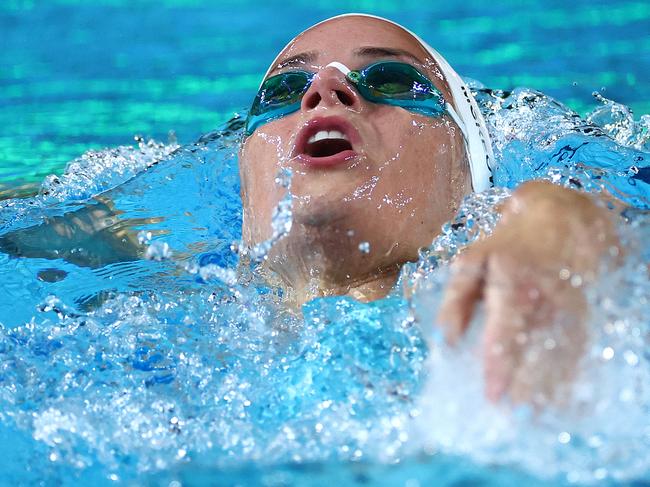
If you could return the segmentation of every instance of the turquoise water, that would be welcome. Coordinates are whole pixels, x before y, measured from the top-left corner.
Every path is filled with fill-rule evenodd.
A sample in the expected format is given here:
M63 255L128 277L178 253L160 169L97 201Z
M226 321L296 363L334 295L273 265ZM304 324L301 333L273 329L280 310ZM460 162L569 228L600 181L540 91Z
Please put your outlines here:
M503 89L524 86L542 90L584 114L596 105L591 92L604 89L603 94L633 108L637 116L650 112L650 5L644 1L573 1L570 6L561 0L487 2L476 0L460 2L372 1L282 1L256 2L237 0L86 1L82 0L7 0L0 3L0 127L0 184L13 187L22 183L37 182L50 173L60 172L67 162L89 149L131 144L135 134L166 141L173 130L181 143L189 143L248 105L262 73L289 37L316 21L345 11L358 10L389 17L410 27L443 53L460 73L480 80L488 86Z
M11 485L269 485L563 485L581 483L646 485L648 476L650 377L648 302L648 151L647 87L648 49L642 50L649 14L645 3L573 3L569 12L560 3L439 6L399 3L425 13L404 15L394 6L364 1L363 9L403 20L447 54L459 70L497 89L523 84L542 89L589 117L585 120L565 106L533 90L497 91L475 88L496 146L496 185L508 189L533 176L589 191L608 189L633 206L619 226L630 251L622 268L587 293L593 308L590 349L580 364L575 395L564 409L550 407L542 414L484 401L474 345L481 323L456 351L438 342L433 326L449 259L456 249L496 224L494 206L509 193L500 188L468 200L459 217L401 278L413 292L364 305L348 298L316 299L297 316L282 306L280 290L268 285L238 254L241 212L236 156L242 121L218 125L247 104L267 63L290 33L351 3L295 4L273 29L268 24L278 4L247 8L239 2L145 2L127 7L115 0L91 4L68 1L40 5L28 2L5 2L2 22L11 48L1 53L15 66L2 95L11 109L2 112L7 193L16 194L18 184L45 179L39 196L0 201L0 324L0 483ZM135 147L124 147L136 132L166 140L168 130L175 130L181 144L140 141ZM590 92L606 87L603 93L632 107L594 99ZM84 153L63 171L62 166L90 148L104 146L111 149ZM264 40L250 33L269 31Z
M587 296L595 312L590 320L590 347L580 364L573 397L561 408L550 406L541 414L506 404L486 403L475 347L480 324L460 347L449 349L436 337L434 324L450 255L496 223L495 206L508 195L508 189L495 189L468 199L456 220L414 264L405 267L401 281L414 293L404 297L398 287L391 297L366 305L347 298L316 299L304 306L302 317L283 307L280 290L272 287L237 255L241 213L236 153L243 122L234 119L229 125L185 147L148 144L85 154L61 178L48 178L39 196L0 202L0 264L4 291L0 299L0 449L7 466L0 474L3 483L178 485L423 485L558 485L599 482L617 485L641 485L648 472L650 381L647 262L649 230L647 211L630 209L619 229L630 252L622 268L607 275ZM648 186L642 177L648 154L642 126L620 144L558 103L538 93L521 89L509 94L478 91L497 148L497 185L507 187L534 176L590 191L617 184L633 202L647 206ZM611 122L620 107L607 105L599 118ZM558 157L574 146L574 156ZM612 123L611 136L623 126Z

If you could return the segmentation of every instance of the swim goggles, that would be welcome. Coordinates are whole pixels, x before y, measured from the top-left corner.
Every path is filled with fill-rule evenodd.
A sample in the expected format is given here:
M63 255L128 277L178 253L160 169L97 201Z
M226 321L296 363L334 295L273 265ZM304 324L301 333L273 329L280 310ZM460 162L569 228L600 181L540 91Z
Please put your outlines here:
M340 62L332 62L326 66L335 68L342 72L350 83L354 85L361 96L370 102L395 106L433 118L448 113L464 133L464 127L451 104L447 103L440 92L427 77L410 64L392 61L381 61L369 65L358 71L352 71ZM302 99L314 80L317 73L299 70L293 70L269 77L263 83L250 109L246 123L246 136L250 135L261 125L288 115L300 109Z

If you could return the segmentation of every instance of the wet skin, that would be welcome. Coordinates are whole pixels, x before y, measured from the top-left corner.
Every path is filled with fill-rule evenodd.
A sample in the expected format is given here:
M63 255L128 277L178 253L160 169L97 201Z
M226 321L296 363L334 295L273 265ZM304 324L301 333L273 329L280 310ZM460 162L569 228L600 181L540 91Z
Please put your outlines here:
M80 209L59 216L46 219L39 225L11 232L0 236L0 251L16 257L55 259L63 259L78 266L96 268L118 262L137 260L143 256L142 246L138 242L132 227L156 221L152 220L120 219L120 213L108 198L99 197L90 201Z
M433 120L396 107L373 104L362 99L337 70L326 65L336 60L355 70L385 57L375 51L375 55L360 55L363 47L387 47L411 53L398 59L415 64L432 79L448 100L452 100L444 80L417 41L400 29L382 21L361 16L331 20L301 34L280 57L271 75L290 68L314 71L318 75L303 100L300 111L264 125L244 142L241 153L242 198L244 205L244 239L250 246L269 237L272 211L284 193L273 181L280 168L293 170L294 213L292 230L270 253L269 267L280 275L296 305L319 295L346 294L365 300L379 299L391 289L401 264L416 258L417 248L428 245L439 232L441 224L452 217L462 197L471 190L462 139L456 125L446 117ZM560 276L568 273L581 275L586 286L595 280L604 259L617 244L610 215L588 196L547 183L534 181L522 185L502 209L503 218L493 233L457 257L437 322L445 328L450 343L457 343L468 327L478 301L485 300L485 322L482 351L487 397L496 401L506 396L516 402L530 402L540 407L562 396L574 376L587 339L587 306L582 287L577 289ZM296 155L297 135L310 121L320 116L342 116L359 131L361 141L354 146L355 157L334 166L307 165ZM359 252L358 243L370 242L370 254ZM294 56L310 52L310 58L297 63ZM555 347L543 348L550 338Z
M282 53L272 74L294 68L318 73L298 112L263 125L244 141L241 152L242 199L244 206L243 236L249 246L270 237L272 212L285 191L274 182L280 168L292 170L293 225L290 233L269 254L269 267L280 276L294 306L320 295L350 295L363 300L379 299L391 291L402 263L417 258L417 248L429 245L444 222L452 218L462 198L471 190L464 145L458 128L448 116L433 118L412 113L398 107L370 103L361 98L339 71L325 65L336 60L355 70L378 60L398 60L415 65L432 80L448 101L452 100L444 79L417 41L397 27L375 19L352 17L330 21L302 34ZM482 351L487 396L496 401L505 396L541 406L558 397L573 377L588 335L586 327L588 311L582 287L575 288L561 275L568 273L580 275L585 286L596 279L603 260L618 246L610 215L585 195L543 182L530 182L521 186L501 209L503 215L493 234L465 250L455 261L436 325L445 328L450 343L457 343L468 328L478 301L486 301ZM108 223L118 213L107 200L54 219L39 226L7 234L0 239L0 250L17 256L59 258L94 267L137 258L141 248L126 226L145 222L121 222L118 227ZM320 165L304 155L303 131L329 120L349 127L353 141L351 154L342 160ZM550 337L556 345L549 350L540 345ZM359 251L360 242L369 242L370 253ZM302 53L310 53L309 59L296 59Z
M436 65L416 40L401 29L379 20L355 17L330 21L303 33L281 54L271 75L293 69L300 69L318 73L297 112L259 127L243 144L240 161L244 210L244 240L249 245L261 242L270 236L272 212L285 191L273 181L282 167L292 170L293 224L290 234L275 246L270 255L270 268L280 275L298 304L319 295L346 294L368 299L383 297L390 290L402 263L417 258L417 249L430 243L442 224L453 216L462 198L471 190L463 140L458 128L448 115L434 118L416 114L401 108L369 102L362 98L340 71L327 65L336 60L355 70L380 60L396 60L414 65L431 79L448 100L452 100L448 88ZM313 123L325 123L337 118L349 124L353 155L335 164L316 164L301 157L300 141L302 132ZM372 250L367 254L358 249L361 242L367 242Z

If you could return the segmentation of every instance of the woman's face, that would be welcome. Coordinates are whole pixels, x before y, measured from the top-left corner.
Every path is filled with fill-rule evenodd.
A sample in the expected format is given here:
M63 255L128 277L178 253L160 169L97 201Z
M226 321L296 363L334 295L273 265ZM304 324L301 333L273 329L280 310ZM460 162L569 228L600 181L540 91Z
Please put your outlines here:
M342 259L361 259L366 267L391 265L415 258L419 247L430 244L444 222L451 218L463 196L470 191L469 175L461 132L448 115L433 117L417 114L395 106L373 103L364 99L338 69L327 65L335 60L355 71L380 60L400 61L413 65L430 79L448 101L452 99L447 85L436 64L415 39L399 28L381 20L357 16L330 20L301 34L281 53L269 76L293 69L317 73L297 112L259 126L244 142L240 157L244 216L243 239L251 245L271 237L271 214L286 190L275 181L283 168L292 171L293 227L279 251L314 252L321 256L328 254L328 246L345 253ZM343 134L347 141L335 140L319 144L309 143L310 138L321 131L330 131L329 138L336 138ZM370 253L358 249L361 242L369 242Z

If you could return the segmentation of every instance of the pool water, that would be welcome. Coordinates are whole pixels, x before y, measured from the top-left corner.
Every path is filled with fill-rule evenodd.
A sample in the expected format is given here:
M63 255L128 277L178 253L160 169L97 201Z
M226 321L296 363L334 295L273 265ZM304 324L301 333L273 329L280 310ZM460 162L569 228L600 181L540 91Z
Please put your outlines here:
M1 475L9 483L59 482L65 484L127 482L177 485L323 485L337 480L351 484L391 485L392 481L449 484L476 482L488 485L552 485L592 481L633 482L647 475L649 384L647 248L642 244L650 237L645 198L629 189L648 187L629 167L647 167L642 125L621 145L548 97L526 89L509 93L477 91L493 132L498 156L497 188L472 197L418 262L405 267L401 281L412 293L395 292L388 298L365 305L348 298L321 298L306 304L301 317L282 306L281 291L267 285L238 253L241 212L236 154L243 123L238 119L184 148L153 143L89 154L69 166L72 172L45 181L40 196L2 201L1 265L5 292L0 298L1 420L2 449L8 466ZM438 340L433 325L446 278L446 262L459 248L493 227L498 218L493 208L509 194L506 188L534 175L591 192L615 184L640 208L621 223L621 232L631 252L622 268L605 276L602 286L587 290L593 308L591 346L582 362L574 394L565 408L548 407L541 416L521 407L488 404L484 399L475 343L480 324L459 349L451 350ZM103 228L81 244L70 245L54 230L70 222L101 222ZM554 154L575 143L575 157L557 158ZM611 123L612 136L622 129L621 124ZM617 107L609 104L610 121Z
M0 184L13 188L22 184L40 182L47 174L60 173L65 164L87 150L131 144L136 134L166 142L171 130L182 144L189 143L249 105L260 78L279 49L298 32L317 21L347 11L361 11L386 16L411 28L444 54L458 72L482 81L487 86L504 89L522 86L538 89L564 102L583 116L597 105L591 92L602 90L604 95L630 107L637 116L650 113L650 5L645 0L575 0L569 5L561 0L525 1L520 0L444 2L366 0L286 1L206 0L100 0L93 2L82 0L4 0L0 6L0 127Z
M420 8L426 12L406 23L446 53L456 45L459 70L500 91L473 85L495 142L497 188L467 200L458 217L400 278L409 292L367 304L340 297L313 300L298 315L283 307L281 291L265 283L238 248L241 220L237 156L243 118L231 115L245 107L272 52L313 15L320 18L349 4L310 7L297 2L273 29L267 24L274 4L244 11L240 2L219 3L221 9L198 2L144 2L129 10L116 1L90 5L68 1L44 7L26 2L7 2L3 18L13 19L7 39L25 49L2 54L15 60L14 87L7 96L19 123L6 125L7 193L31 192L16 185L42 180L39 195L0 201L0 266L4 291L0 297L0 448L5 464L0 476L2 484L267 485L556 485L599 482L642 486L648 477L650 378L647 263L650 126L642 94L647 64L639 34L650 16L644 3L575 4L569 12L554 4L525 6L532 19L521 21L522 5ZM539 176L586 192L606 188L631 205L619 227L629 251L623 266L587 292L592 307L590 347L581 364L574 392L563 409L551 406L540 415L523 407L485 402L475 346L481 320L457 350L442 344L433 326L450 259L457 249L497 224L495 208L520 181ZM614 52L593 48L600 67L591 59L556 59L557 52L538 45L543 33L563 31L577 37L548 37L560 47L579 41L604 47L603 32L616 38ZM52 133L44 130L48 104L63 117L58 123L77 132L52 135L53 150L31 142ZM638 51L625 76L613 66L627 38ZM618 103L592 98L593 80L615 83ZM508 30L530 39L539 61L531 69L527 52L517 51ZM535 90L511 89L513 81L546 90L583 113L584 117ZM368 1L363 8L404 21L398 8ZM72 246L64 235L94 224L95 235ZM63 34L59 45L19 33L41 21L43 39ZM136 132L154 135L166 142L139 140L134 146L121 146ZM102 42L80 52L69 47L86 44L93 34ZM48 55L60 50L57 79ZM80 94L91 92L101 102L82 104ZM267 30L274 45L249 33ZM563 75L546 80L543 69L562 71ZM290 210L279 212L279 237ZM165 141L167 128L176 130L177 141ZM96 144L112 147L80 154ZM74 122L76 112L83 112L86 122ZM482 52L477 65L469 52ZM147 49L133 49L132 38ZM467 36L450 35L462 27Z

